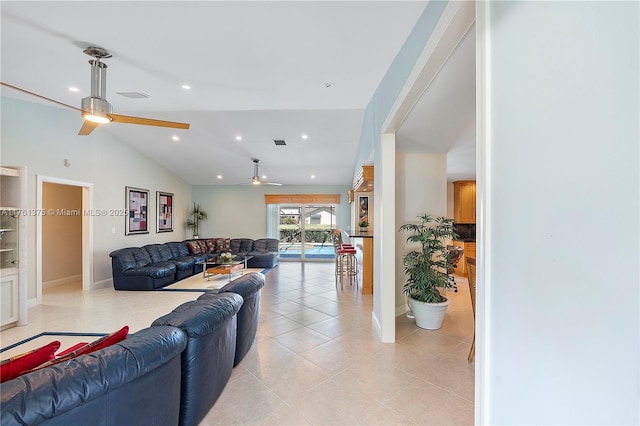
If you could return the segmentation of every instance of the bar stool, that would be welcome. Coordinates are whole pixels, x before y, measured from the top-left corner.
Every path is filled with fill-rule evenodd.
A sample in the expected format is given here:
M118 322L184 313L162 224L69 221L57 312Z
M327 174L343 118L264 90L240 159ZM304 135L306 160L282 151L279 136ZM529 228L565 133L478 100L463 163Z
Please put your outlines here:
M356 288L358 287L358 264L356 256L356 250L351 244L342 244L341 231L336 229L333 235L333 239L336 256L335 270L336 286L340 283L341 290L343 290L343 283L344 277L348 277L351 285L355 278Z

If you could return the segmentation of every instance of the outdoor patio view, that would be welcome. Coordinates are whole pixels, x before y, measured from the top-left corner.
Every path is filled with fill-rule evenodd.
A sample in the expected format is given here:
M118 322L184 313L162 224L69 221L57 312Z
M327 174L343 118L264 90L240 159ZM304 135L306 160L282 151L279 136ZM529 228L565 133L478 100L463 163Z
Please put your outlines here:
M335 259L335 252L332 239L332 234L336 226L335 206L331 205L317 206L281 206L279 214L280 252L281 259Z

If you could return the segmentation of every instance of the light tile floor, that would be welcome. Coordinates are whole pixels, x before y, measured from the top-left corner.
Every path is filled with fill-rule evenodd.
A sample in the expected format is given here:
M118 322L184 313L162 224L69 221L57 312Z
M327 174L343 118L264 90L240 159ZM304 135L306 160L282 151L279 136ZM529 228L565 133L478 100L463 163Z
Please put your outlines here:
M315 263L283 262L267 274L267 283L262 292L260 320L256 342L245 358L234 370L230 380L219 399L203 421L201 425L426 425L473 424L474 365L467 362L473 331L473 320L467 283L463 277L457 277L459 291L447 294L451 301L442 329L435 331L422 330L403 315L396 319L396 343L381 344L371 324L372 296L359 294L352 286L345 285L343 290L336 290L332 263ZM0 343L3 347L43 331L111 332L127 323L132 332L147 327L154 319L186 301L195 299L199 293L177 292L116 292L112 288L83 293L70 286L61 286L46 291L42 305L29 310L29 325L0 332Z

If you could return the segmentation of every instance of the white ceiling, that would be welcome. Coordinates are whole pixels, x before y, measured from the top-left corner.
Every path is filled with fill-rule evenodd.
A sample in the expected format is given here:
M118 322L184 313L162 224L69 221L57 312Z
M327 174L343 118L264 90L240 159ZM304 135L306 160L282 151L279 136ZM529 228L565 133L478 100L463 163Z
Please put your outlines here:
M267 180L289 184L351 184L364 109L428 1L170 1L1 2L1 80L79 108L81 98L89 96L90 57L81 52L90 44L108 49L114 57L107 59L107 97L115 113L191 123L188 131L115 123L100 126L90 136L73 136L89 141L99 132L106 132L145 153L192 184L233 184L245 182L253 175L252 157L261 159L260 173L268 176ZM403 149L432 150L418 134L446 136L452 151L460 150L464 132L425 127L409 119L399 135ZM430 102L425 113L455 111L456 107ZM116 93L137 91L150 95L147 99L128 99ZM469 127L468 117L457 122L447 121L446 126ZM2 95L28 99L14 91L2 87ZM455 87L468 77L463 73L453 77ZM287 147L275 146L272 139L286 139ZM77 93L68 91L69 85L81 88ZM191 90L182 89L181 84L190 84ZM83 122L78 113L78 130ZM181 138L176 142L170 138L175 135Z

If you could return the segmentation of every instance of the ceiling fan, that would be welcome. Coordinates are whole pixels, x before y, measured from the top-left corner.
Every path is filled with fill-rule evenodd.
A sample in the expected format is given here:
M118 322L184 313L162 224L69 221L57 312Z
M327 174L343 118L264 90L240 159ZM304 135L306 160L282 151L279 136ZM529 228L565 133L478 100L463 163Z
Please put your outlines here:
M82 51L88 55L96 58L88 61L91 66L91 96L81 99L81 109L26 90L0 81L0 84L30 95L49 101L80 112L85 121L78 134L81 135L88 135L100 124L114 122L143 125L174 128L181 129L189 129L190 125L186 123L175 122L123 115L113 114L111 104L107 101L105 96L106 88L106 73L107 65L101 59L113 56L106 50L99 47L89 47Z
M281 183L269 182L265 181L260 177L259 172L259 166L260 160L258 159L252 159L252 160L254 164L254 175L250 178L248 183L244 183L241 185L268 185L281 186L282 184Z

